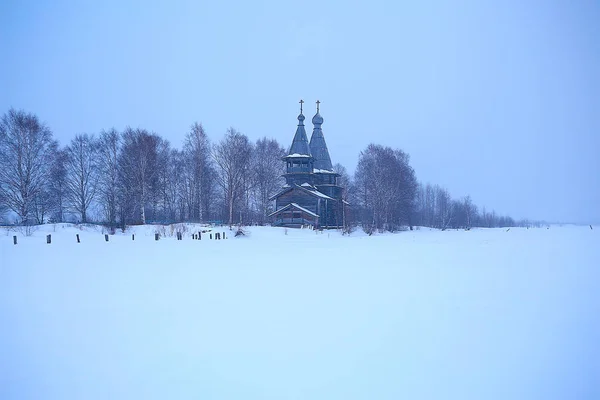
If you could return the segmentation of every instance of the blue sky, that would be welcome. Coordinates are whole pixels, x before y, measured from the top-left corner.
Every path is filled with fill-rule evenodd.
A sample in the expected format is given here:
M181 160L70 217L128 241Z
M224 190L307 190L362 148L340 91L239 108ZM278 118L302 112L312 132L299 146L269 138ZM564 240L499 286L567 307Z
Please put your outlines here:
M600 4L596 1L514 1L330 2L316 1L194 2L125 2L7 1L0 3L0 114L13 107L35 113L48 124L63 145L80 132L96 133L107 128L142 127L158 133L178 148L193 121L201 121L213 141L219 140L231 125L255 140L261 136L274 137L287 147L294 135L299 99L303 98L308 121L314 112L314 101L320 99L324 133L334 162L340 162L353 172L360 151L372 142L408 151L419 180L443 185L456 197L470 194L477 204L514 217L590 223L600 223Z

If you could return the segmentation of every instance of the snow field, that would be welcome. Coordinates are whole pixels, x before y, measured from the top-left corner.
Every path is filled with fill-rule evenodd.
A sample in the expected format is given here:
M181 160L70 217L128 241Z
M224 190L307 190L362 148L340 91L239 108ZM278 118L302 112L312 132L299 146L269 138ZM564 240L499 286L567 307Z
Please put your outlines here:
M251 227L249 237L237 238L227 229L228 240L192 240L189 232L181 242L170 236L154 242L154 227L134 227L128 233L111 236L108 244L99 229L43 226L30 237L19 236L19 245L12 245L12 232L1 233L0 245L0 399L212 398L221 399L395 399L402 398L511 399L598 398L600 394L600 248L599 229L569 226L546 229L486 229L442 232L428 229L367 237L360 232L347 237L335 232ZM52 245L45 244L45 234L52 233ZM75 243L75 233L80 233L82 244Z

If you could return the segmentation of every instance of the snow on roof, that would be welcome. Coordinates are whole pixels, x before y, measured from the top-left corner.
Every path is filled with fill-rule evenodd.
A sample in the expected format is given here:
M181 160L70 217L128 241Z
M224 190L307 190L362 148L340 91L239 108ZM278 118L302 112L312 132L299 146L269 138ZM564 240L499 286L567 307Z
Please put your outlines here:
M335 200L334 199L317 190L314 190L310 192L312 192L318 196L326 199L333 200Z
M311 155L295 153L293 154L291 154L284 157L287 158L293 158L291 157L300 158L312 158L312 156Z
M291 206L293 206L298 209L306 213L315 217L319 217L317 214L307 209L300 206L296 203L290 203Z
M304 187L303 188L304 184L302 186L296 185L295 186L307 192L317 196L323 198L330 200L334 200L334 199L328 196L311 186L310 188Z
M320 169L314 168L313 171L313 173L331 174L336 174L336 172L331 170Z
M310 194L326 199L331 200L336 200L331 197L326 195L318 190L314 187L307 183L303 183L302 185L294 184L293 187L286 184L281 191L274 195L269 198L269 200L275 199L281 195L291 190L300 189Z
M288 209L288 208L293 207L314 217L319 218L319 215L305 208L300 206L296 203L291 203L283 207L268 215L268 217L270 217Z
M290 185L286 183L287 184L285 184L281 187L286 188L290 188L291 186Z

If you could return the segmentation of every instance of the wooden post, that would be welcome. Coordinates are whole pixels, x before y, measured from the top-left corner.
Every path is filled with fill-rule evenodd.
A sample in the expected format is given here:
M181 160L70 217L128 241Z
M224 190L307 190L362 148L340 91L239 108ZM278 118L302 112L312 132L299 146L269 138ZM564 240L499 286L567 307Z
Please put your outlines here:
M132 234L132 241L135 240L135 236L136 235Z
M159 233L155 233L155 241L158 241L159 239Z
M17 236L15 236L17 235L13 236L13 241L14 245L17 245Z
M109 240L109 235L107 234L105 234L105 241L108 242Z
M80 243L80 239L79 234L76 234L76 237L77 243Z
M225 232L223 232L222 236L223 234L223 239L227 238L225 236Z
M197 235L198 240L201 240L201 232L199 231Z
M212 241L212 233L210 233L210 238Z
M49 234L46 236L47 244L51 244L51 235Z

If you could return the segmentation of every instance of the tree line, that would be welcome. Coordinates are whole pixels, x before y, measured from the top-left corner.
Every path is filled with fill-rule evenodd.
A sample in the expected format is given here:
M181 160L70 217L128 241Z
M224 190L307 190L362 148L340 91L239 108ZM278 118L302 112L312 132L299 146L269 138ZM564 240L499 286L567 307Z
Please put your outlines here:
M114 230L134 224L188 222L214 222L228 224L267 224L267 214L273 211L273 203L268 199L283 186L284 164L281 159L286 153L284 147L274 139L264 137L253 143L246 135L230 127L220 141L211 143L201 123L193 123L184 137L181 149L174 148L168 141L149 130L128 128L121 132L114 129L104 130L96 134L77 134L63 147L55 140L49 127L34 114L10 108L0 119L0 217L12 211L21 225L61 222L102 223ZM346 219L348 225L360 224L369 229L395 230L405 226L429 226L442 229L481 226L513 226L517 223L508 217L499 217L494 212L478 211L468 196L454 201L445 189L435 186L419 184L405 152L372 144L360 154L355 175L350 177L343 165L337 164L333 168L340 174L339 183L346 188L343 199L352 205Z
M414 170L410 165L410 156L401 150L371 143L365 150L360 153L354 179L349 182L349 202L355 205L352 209L354 213L352 220L357 221L366 231L379 230L395 231L406 227L421 226L443 229L470 229L474 227L489 227L538 226L542 223L525 220L515 221L512 217L499 215L494 211L486 211L484 206L480 211L468 195L459 199L453 199L447 190L439 185L423 184L418 181Z

